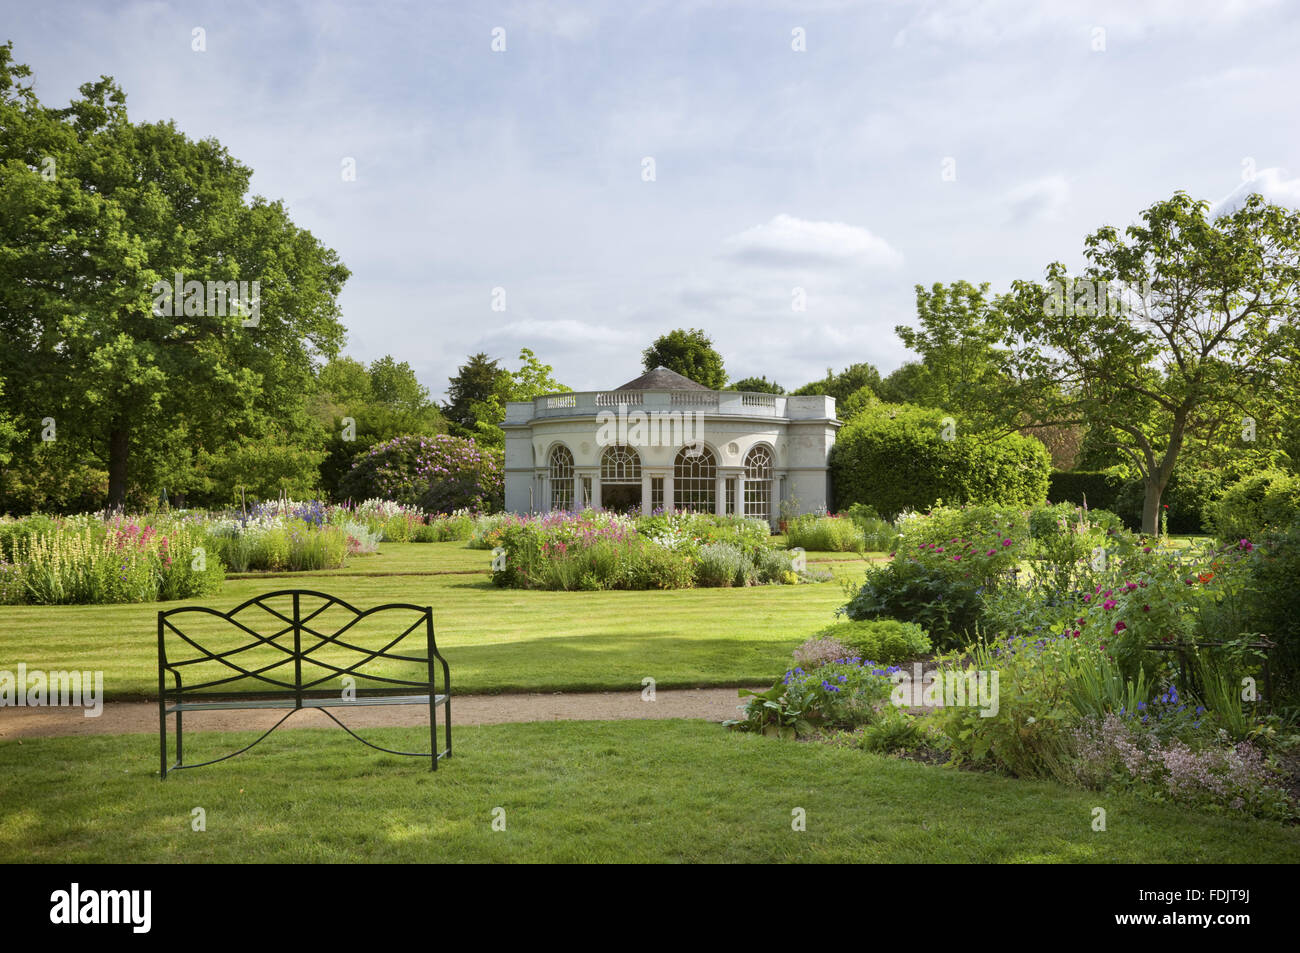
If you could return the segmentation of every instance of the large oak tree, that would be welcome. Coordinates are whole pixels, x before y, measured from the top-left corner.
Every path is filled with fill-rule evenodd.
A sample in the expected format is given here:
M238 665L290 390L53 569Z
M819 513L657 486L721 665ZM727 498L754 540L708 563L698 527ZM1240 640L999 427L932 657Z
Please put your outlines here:
M301 418L315 363L336 353L343 339L337 297L349 273L334 253L292 222L281 204L248 194L250 173L214 139L192 140L168 122L131 123L122 92L108 76L80 87L80 97L62 109L41 105L8 44L0 48L0 337L0 378L6 380L4 404L28 433L46 416L56 419L57 439L76 442L88 466L100 462L108 473L108 503L122 505L130 488L154 490L164 475L185 470L199 448L215 449L241 435L259 436ZM204 293L202 307L157 314L155 282L173 282L176 274L200 282L259 282L260 300L218 310Z

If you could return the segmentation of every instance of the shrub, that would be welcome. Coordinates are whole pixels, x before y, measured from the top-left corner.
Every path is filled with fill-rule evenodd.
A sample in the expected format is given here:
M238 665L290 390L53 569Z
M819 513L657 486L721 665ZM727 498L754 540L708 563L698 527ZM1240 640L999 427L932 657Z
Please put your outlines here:
M1300 477L1280 470L1267 470L1247 476L1226 488L1218 500L1208 506L1207 527L1220 541L1258 538L1266 533L1282 531L1300 519Z
M894 665L913 660L929 652L932 647L930 639L924 630L916 624L888 619L868 619L864 620L838 622L820 631L814 638L843 645L850 649L846 654L869 658L881 664Z
M854 652L847 646L824 634L818 634L794 650L793 657L797 666L808 669L813 669L830 662L852 656Z
M503 504L503 451L498 448L480 448L473 439L439 435L429 437L408 435L377 444L359 456L340 482L339 493L350 500L381 498L436 512L448 512L463 508L488 511L500 509Z
M790 522L786 534L788 546L802 548L807 551L828 552L863 552L867 549L863 533L854 520L841 517L805 514Z
M915 558L899 556L887 564L869 569L863 584L854 593L842 611L851 620L857 621L883 618L915 623L930 634L937 648L948 648L964 644L975 637L981 618L980 587L976 581L953 575L949 570L925 565Z
M855 503L866 503L890 518L907 509L927 509L941 500L953 503L989 503L1025 505L1041 502L1046 496L1051 460L1042 442L1016 434L995 441L958 431L954 439L944 440L943 411L895 405L880 405L862 414L840 430L830 458L837 510L843 511Z
M1253 615L1250 628L1267 634L1277 645L1274 655L1274 675L1277 694L1294 702L1300 698L1300 583L1300 521L1283 531L1270 534L1262 538L1250 565L1253 600Z
M873 507L860 503L853 503L843 514L855 523L862 535L865 551L876 552L894 552L897 543L898 529L893 522L880 518Z
M743 550L737 546L725 543L709 543L700 548L695 571L695 578L700 586L710 587L746 586L750 581L753 574L753 564Z

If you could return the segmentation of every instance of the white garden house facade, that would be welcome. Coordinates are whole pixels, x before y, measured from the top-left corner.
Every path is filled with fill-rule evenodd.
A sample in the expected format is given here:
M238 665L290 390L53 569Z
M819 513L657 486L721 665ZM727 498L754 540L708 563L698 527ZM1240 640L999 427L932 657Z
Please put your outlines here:
M516 514L572 510L588 507L646 513L667 509L752 516L776 525L785 501L794 512L824 511L830 503L829 457L840 423L835 417L835 398L710 390L670 370L657 368L611 391L555 394L508 404L505 421L505 507Z

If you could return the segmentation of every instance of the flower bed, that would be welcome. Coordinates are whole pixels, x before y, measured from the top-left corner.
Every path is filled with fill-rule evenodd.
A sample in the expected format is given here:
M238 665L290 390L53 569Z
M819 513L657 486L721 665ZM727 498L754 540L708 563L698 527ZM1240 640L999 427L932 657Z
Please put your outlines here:
M1295 780L1283 766L1294 761L1300 741L1265 704L1261 622L1272 597L1261 585L1287 545L1285 539L1260 548L1244 538L1229 545L1170 549L1125 531L1112 515L1067 505L1008 512L986 508L946 509L900 521L902 543L892 564L872 569L843 611L852 619L893 619L920 623L943 649L934 685L978 676L997 686L995 704L940 703L929 718L950 759L1025 777L1044 777L1100 789L1129 788L1145 796L1207 808L1286 818L1296 817ZM1273 631L1285 650L1288 631ZM822 638L842 639L832 628Z
M55 520L43 517L0 523L0 604L73 604L141 602L194 597L218 591L224 577L222 562L206 556L206 534L200 527L173 520L154 524L118 517L106 521L86 516Z
M482 536L483 545L500 546L505 552L504 564L494 570L494 582L505 587L547 589L673 589L694 586L740 586L764 583L790 583L800 581L787 555L769 547L767 526L761 521L693 514L652 515L638 518L590 509L578 514L556 513L533 517L508 516L497 519Z

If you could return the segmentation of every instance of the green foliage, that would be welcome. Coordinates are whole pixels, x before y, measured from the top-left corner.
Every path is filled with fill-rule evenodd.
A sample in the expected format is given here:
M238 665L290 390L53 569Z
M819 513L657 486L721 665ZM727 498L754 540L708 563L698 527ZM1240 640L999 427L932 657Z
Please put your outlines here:
M908 751L920 746L924 738L918 719L893 706L883 709L878 718L861 729L858 741L859 747L865 751L882 754L889 754L902 751Z
M377 498L420 506L432 512L448 512L463 508L482 510L500 509L503 504L503 452L498 448L479 448L473 439L436 435L430 437L407 435L374 446L360 456L340 483L339 494L355 501Z
M982 612L978 582L955 575L944 568L924 565L915 559L899 557L884 565L869 569L863 583L853 594L843 611L851 621L885 618L915 623L932 635L936 648L946 648L966 643L975 636Z
M764 375L757 377L748 377L733 382L728 385L726 389L741 392L767 393L777 395L785 394L784 388L774 381L768 381Z
M1293 705L1300 701L1300 583L1300 520L1288 528L1265 535L1254 551L1256 557L1251 564L1252 619L1250 629L1266 633L1276 644L1273 673L1276 693Z
M324 451L314 451L287 442L283 436L275 435L260 440L246 439L224 448L218 453L200 452L196 467L200 477L199 489L205 497L222 505L237 503L241 498L241 489L249 498L264 499L286 494L292 498L309 498L314 495L319 483L319 465L326 455Z
M450 379L447 391L449 400L443 407L443 413L453 428L453 432L460 436L472 436L477 434L481 408L498 399L497 395L507 387L508 372L500 367L497 360L489 358L487 354L481 352L470 356L466 364L459 367L456 375Z
M208 546L203 529L165 519L151 521L117 518L105 522L91 517L55 520L42 516L22 521L0 524L0 603L34 605L132 603L196 597L220 590L224 577L224 566L214 553L197 565L190 555L195 548Z
M1300 274L1300 214L1252 196L1234 213L1210 218L1207 204L1180 193L1143 211L1140 222L1123 229L1105 225L1084 240L1087 265L1080 276L1071 276L1060 261L1047 267L1046 283L1019 282L998 303L1016 386L1004 394L1004 403L1038 423L1087 422L1092 439L1110 444L1145 480L1141 527L1148 535L1158 531L1161 495L1186 445L1222 440L1225 424L1240 427L1242 408L1254 408L1261 394L1285 393L1293 385Z
M867 552L894 552L899 534L896 526L891 522L880 518L875 509L867 504L853 503L841 514L854 522L862 533Z
M896 665L916 659L932 650L932 645L929 636L918 624L887 619L870 619L857 621L841 621L824 628L813 637L833 639L850 649L854 654L882 665Z
M1218 499L1207 507L1207 527L1220 541L1233 541L1243 539L1257 539L1267 533L1274 533L1284 530L1300 519L1300 476L1277 470L1269 470L1247 476L1226 488Z
M358 455L375 445L405 434L433 435L448 432L448 423L408 364L386 356L366 366L348 357L335 358L321 369L317 381L317 392L308 403L308 411L319 428L326 455L320 466L320 487L333 498L338 498L339 483Z
M755 566L744 550L737 546L726 543L709 543L700 547L695 568L695 577L699 585L715 587L745 586L756 580Z
M1218 472L1193 468L1189 466L1179 466L1173 473L1161 497L1161 507L1167 532L1177 534L1201 534L1208 530L1208 518L1214 500L1222 490L1222 476ZM1113 509L1124 521L1126 525L1136 529L1142 526L1142 508L1145 497L1145 486L1140 478L1124 483L1114 502Z
M786 530L787 544L792 548L796 547L815 552L852 552L861 553L866 551L866 542L862 529L854 520L845 517L804 514L789 522Z
M1026 515L1018 510L984 506L959 508L941 508L925 516L914 516L900 522L901 536L895 558L888 563L868 569L863 584L855 591L842 611L852 620L885 618L916 623L929 634L939 649L965 644L977 636L986 606L981 594L1005 584L1010 573L1029 547Z
M801 666L790 670L767 691L757 692L741 689L738 696L751 699L743 708L743 718L724 722L726 726L740 730L760 732L770 736L791 739L820 727L852 727L870 722L877 718L877 708L888 700L891 684L888 673L874 663L857 659L842 659L828 662L806 672Z
M83 468L107 473L109 503L124 504L133 493L151 497L190 467L199 448L214 453L243 434L257 439L276 426L296 429L303 419L302 395L311 391L314 361L336 352L343 339L337 298L349 273L336 254L292 222L282 204L249 195L251 172L213 139L192 140L169 122L131 123L122 92L109 77L85 84L67 109L41 105L6 46L0 60L0 128L7 130L0 143L0 273L0 377L6 382L3 413L26 423L54 417L59 439ZM28 480L42 472L35 440L20 445L15 461ZM206 294L208 283L247 282L238 305ZM173 300L177 272L182 276L182 301Z
M727 380L722 358L704 331L696 329L687 330L677 329L657 338L643 353L643 365L646 372L661 366L684 376L713 390L721 390L726 386Z
M915 288L919 329L901 325L895 329L904 344L922 359L918 370L913 372L908 383L909 400L927 407L943 408L957 414L970 425L981 426L989 422L1007 418L1004 390L1004 353L995 346L1001 336L1000 325L994 318L987 283L977 287L965 281L957 281L948 286L937 282L928 290L919 284Z
M835 373L829 367L825 378L811 382L791 392L793 395L830 396L836 399L837 404L845 402L853 395L865 389L868 393L872 393L879 387L881 380L879 372L873 365L864 362L851 365L839 373ZM865 395L859 399L865 401Z
M718 587L746 586L764 583L793 583L799 581L787 556L774 551L767 543L767 527L761 521L704 514L682 514L633 518L608 512L588 510L576 515L558 514L527 518L509 515L485 523L470 545L499 545L506 550L504 565L494 568L494 582L503 587L545 589L673 589L693 586Z
M1035 504L1044 500L1051 464L1046 450L1039 441L1013 433L999 440L986 440L964 432L959 426L947 431L943 412L931 409L880 406L848 423L839 433L830 457L837 511L856 503L867 503L891 518L906 509L927 509L939 501L962 503ZM943 439L948 432L954 439Z
M1098 471L1053 471L1050 475L1046 499L1054 503L1071 503L1077 505L1086 505L1091 509L1113 510L1118 496L1124 484L1123 474L1114 469Z

